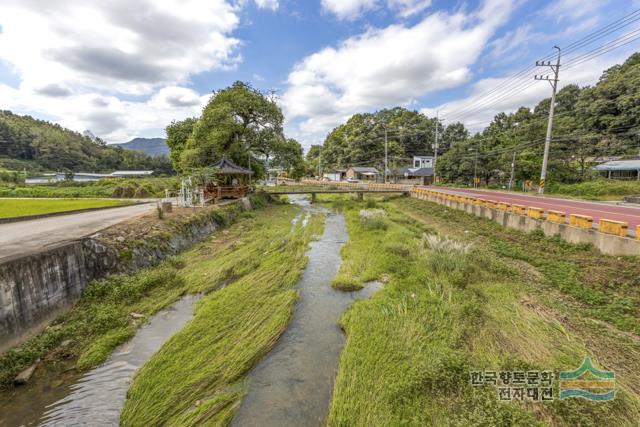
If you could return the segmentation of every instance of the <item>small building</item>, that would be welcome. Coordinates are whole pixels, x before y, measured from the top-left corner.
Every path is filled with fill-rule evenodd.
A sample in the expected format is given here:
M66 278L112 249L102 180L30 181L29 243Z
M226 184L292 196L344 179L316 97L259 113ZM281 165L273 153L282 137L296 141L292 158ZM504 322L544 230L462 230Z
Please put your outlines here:
M346 179L354 179L366 181L375 181L379 175L379 173L377 169L373 167L350 167L346 172Z
M346 179L346 176L347 170L341 169L336 169L336 170L328 172L323 173L323 180L334 181L342 181Z
M116 171L111 173L109 177L125 178L129 178L146 177L151 176L154 172L155 171L143 170L139 170L137 171Z
M213 200L229 198L242 198L248 195L251 191L249 181L252 171L235 164L223 157L219 162L212 166L214 178L212 182L207 182L204 187L204 196L205 200Z
M640 181L640 159L634 160L618 160L605 162L594 167L595 170L598 171L601 176L609 179L630 180L636 180Z
M433 168L434 162L434 157L432 156L413 156L413 168Z
M390 176L392 182L400 184L415 185L429 185L433 183L434 169L431 167L404 167L392 170Z
M76 172L72 174L72 180L75 182L95 182L103 179L118 178L133 178L149 176L153 175L153 171L117 171L109 174L99 173ZM50 184L63 181L67 178L67 174L59 172L57 173L47 173L31 177L25 179L25 184Z

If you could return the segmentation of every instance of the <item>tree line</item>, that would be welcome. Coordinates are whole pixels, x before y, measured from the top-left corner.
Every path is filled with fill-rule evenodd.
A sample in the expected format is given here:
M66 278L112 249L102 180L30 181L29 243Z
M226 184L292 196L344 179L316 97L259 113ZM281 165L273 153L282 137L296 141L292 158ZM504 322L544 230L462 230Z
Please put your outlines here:
M444 182L471 183L475 173L486 183L507 182L511 177L512 163L515 180L537 180L540 173L550 98L541 100L533 109L522 107L513 113L499 113L485 129L472 135L462 123L443 124L418 112L398 107L365 114L357 114L330 132L321 146L312 146L307 155L307 173L316 175L320 161L323 169L343 169L350 166L374 166L383 171L385 136L386 129L389 164L391 168L410 164L412 155L434 155L436 128L439 135L437 173ZM607 69L595 85L584 87L569 85L558 91L548 174L548 181L567 183L579 182L591 179L595 176L592 167L595 163L610 158L637 157L640 153L640 53L635 53L622 64Z
M109 146L102 139L72 131L56 124L26 116L17 115L9 111L0 111L0 158L17 160L30 171L93 172L106 172L116 170L146 169L166 174L174 173L170 161L164 156L149 156L142 152Z

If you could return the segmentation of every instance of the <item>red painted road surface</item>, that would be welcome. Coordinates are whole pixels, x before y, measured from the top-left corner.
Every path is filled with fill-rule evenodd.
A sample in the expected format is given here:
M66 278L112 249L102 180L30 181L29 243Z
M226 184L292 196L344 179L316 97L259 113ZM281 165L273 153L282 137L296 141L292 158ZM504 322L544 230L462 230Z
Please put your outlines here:
M637 226L640 225L640 208L614 205L605 203L572 200L504 192L496 191L473 189L466 189L442 187L424 187L424 188L448 192L453 194L460 193L468 194L480 198L513 204L518 204L530 207L538 207L546 211L551 210L561 211L566 213L567 217L571 214L587 215L593 217L595 225L602 218L611 220L628 222L630 232L635 232Z

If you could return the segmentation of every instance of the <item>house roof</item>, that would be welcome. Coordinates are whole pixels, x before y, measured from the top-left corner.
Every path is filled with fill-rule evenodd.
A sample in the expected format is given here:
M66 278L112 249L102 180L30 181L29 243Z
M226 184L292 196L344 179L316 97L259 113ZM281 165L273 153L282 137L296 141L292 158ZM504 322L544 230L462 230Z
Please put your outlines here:
M377 169L373 167L351 167L351 168L354 172L363 174L367 173L372 174L377 174L379 173Z
M237 165L226 158L222 158L217 164L213 165L213 167L216 171L216 173L221 174L233 174L248 175L253 173L250 170Z
M126 171L116 171L111 173L111 175L116 176L126 175L133 176L141 176L152 175L154 171L144 170L138 170L128 171L124 170Z
M408 169L407 174L407 176L420 177L434 176L434 168L423 167L421 168L412 168Z
M418 177L433 176L433 168L429 168L425 167L421 168L405 167L400 168L392 170L392 175L397 176Z
M599 171L633 171L640 170L640 160L636 160L625 160L611 161L595 166L594 170L595 169Z

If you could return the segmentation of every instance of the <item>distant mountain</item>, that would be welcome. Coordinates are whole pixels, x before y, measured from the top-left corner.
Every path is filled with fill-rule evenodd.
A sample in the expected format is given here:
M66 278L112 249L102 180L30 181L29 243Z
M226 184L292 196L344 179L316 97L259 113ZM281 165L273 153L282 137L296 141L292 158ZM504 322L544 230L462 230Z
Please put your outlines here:
M120 144L113 144L113 146L118 146L127 149L132 150L141 151L150 156L165 155L169 155L169 149L164 138L135 138L128 142Z

